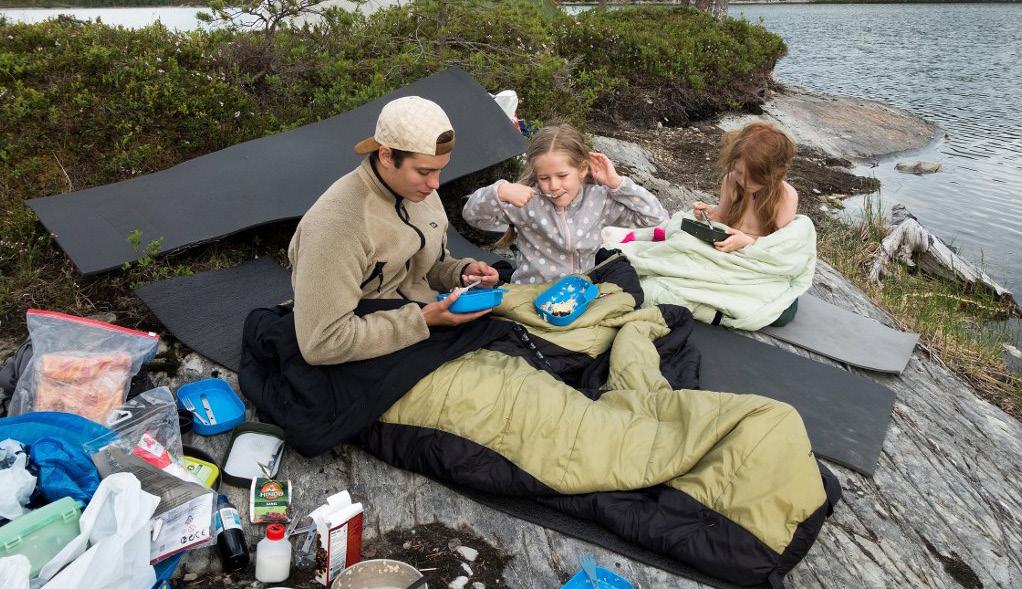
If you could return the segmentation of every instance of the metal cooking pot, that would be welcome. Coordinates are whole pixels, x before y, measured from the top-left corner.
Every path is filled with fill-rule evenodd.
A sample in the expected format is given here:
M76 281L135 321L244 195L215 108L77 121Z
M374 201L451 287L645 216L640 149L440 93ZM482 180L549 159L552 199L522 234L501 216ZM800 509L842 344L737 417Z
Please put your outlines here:
M375 559L359 562L344 570L333 582L332 589L405 589L423 576L416 568L404 562L387 559ZM420 587L427 588L427 584Z

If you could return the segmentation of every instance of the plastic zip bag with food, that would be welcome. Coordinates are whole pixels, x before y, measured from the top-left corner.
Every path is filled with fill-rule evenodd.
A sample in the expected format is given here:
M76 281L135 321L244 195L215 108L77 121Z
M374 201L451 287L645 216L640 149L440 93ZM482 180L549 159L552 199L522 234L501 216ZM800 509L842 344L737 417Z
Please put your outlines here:
M156 334L134 330L99 321L56 312L31 309L27 313L27 325L33 348L33 356L29 367L19 379L10 406L10 415L14 416L34 411L56 411L76 414L102 424L110 413L125 401L132 378L144 363L155 356L160 338Z

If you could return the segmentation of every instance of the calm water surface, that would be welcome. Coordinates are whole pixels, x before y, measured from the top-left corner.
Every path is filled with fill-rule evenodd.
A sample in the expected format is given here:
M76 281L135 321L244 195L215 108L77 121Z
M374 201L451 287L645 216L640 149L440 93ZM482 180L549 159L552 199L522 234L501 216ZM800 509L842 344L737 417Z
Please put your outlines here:
M81 20L94 21L98 19L105 24L130 28L141 28L159 21L169 29L184 31L197 29L204 26L195 16L197 12L208 10L202 7L139 7L135 8L89 8L59 9L0 9L0 15L13 22L39 23L62 14L70 15Z
M881 196L885 205L902 202L927 226L975 261L981 260L990 275L1022 297L1022 4L871 4L867 5L737 5L730 7L730 16L743 16L784 37L790 53L777 64L776 75L780 80L824 92L882 100L924 116L940 125L948 136L918 153L889 158L876 167L860 166L859 174L875 174L882 182ZM942 163L944 171L930 176L903 175L893 169L899 159L925 159Z

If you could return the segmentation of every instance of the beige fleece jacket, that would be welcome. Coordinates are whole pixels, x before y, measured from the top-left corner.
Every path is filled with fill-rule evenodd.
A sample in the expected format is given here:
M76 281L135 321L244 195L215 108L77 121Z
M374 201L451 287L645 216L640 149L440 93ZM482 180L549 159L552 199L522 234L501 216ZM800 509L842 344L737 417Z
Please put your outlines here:
M290 243L288 254L292 267L295 323L299 347L306 362L316 365L334 364L382 356L428 338L429 331L418 303L434 302L438 290L446 291L460 284L462 270L472 259L452 259L446 247L447 218L441 201L436 191L419 204L407 201L391 192L374 171L368 156L360 166L331 185L302 218ZM408 299L410 303L395 310L376 312L359 317L353 312L361 299Z

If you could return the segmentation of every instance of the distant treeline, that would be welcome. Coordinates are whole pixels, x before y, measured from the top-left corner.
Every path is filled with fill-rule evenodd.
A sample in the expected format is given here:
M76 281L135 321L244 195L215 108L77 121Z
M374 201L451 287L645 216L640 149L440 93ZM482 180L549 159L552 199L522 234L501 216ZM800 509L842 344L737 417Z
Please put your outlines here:
M729 4L741 5L754 4L871 4L901 4L924 3L952 3L956 4L965 3L1020 3L1022 0L732 0ZM562 2L563 4L572 2Z
M199 0L0 0L0 9L7 8L91 8L124 7L173 6L197 6L207 4Z

